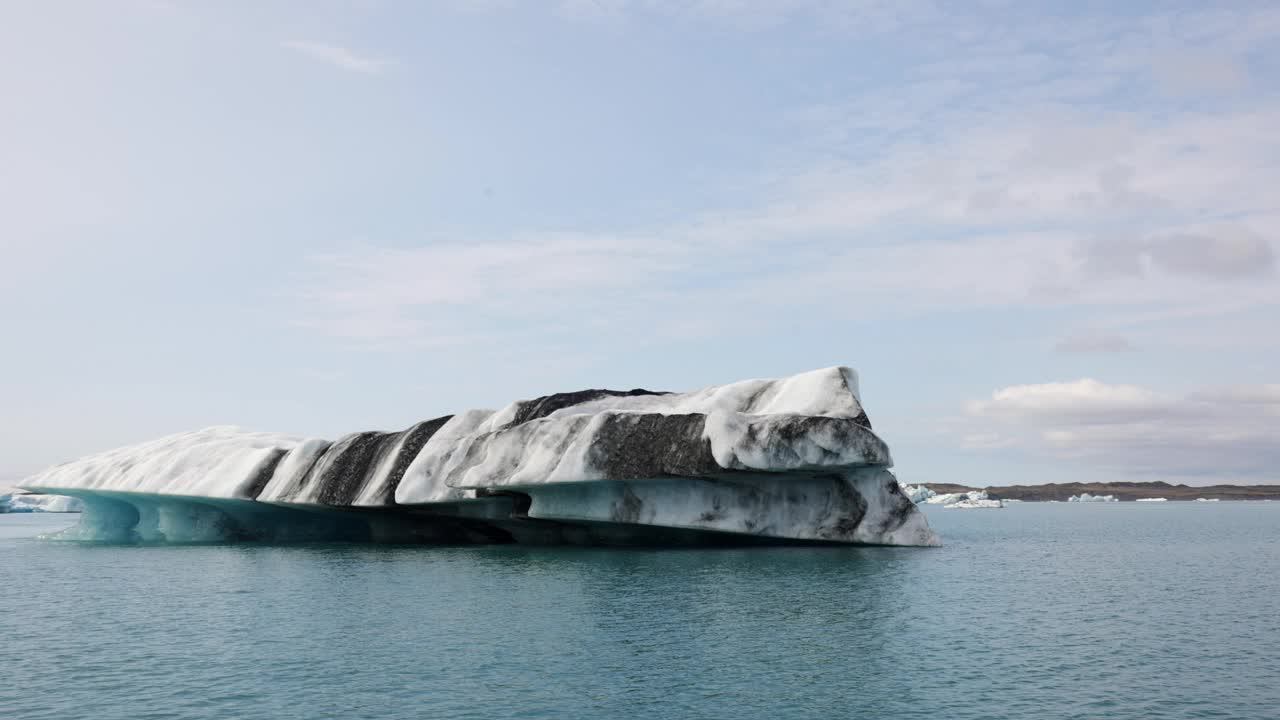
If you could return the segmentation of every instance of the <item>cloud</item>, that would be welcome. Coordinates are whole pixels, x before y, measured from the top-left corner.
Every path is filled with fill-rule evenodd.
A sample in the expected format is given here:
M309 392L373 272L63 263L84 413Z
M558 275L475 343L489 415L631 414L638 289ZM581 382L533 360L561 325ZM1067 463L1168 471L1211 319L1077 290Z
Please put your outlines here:
M971 402L967 408L971 423L966 432L989 438L983 447L1018 446L1059 460L1074 460L1115 473L1144 479L1225 478L1255 482L1280 480L1280 385L1260 385L1205 389L1179 396L1161 393L1140 386L1107 384L1091 378L1074 381L1012 386L995 391L988 399ZM973 447L966 436L960 444Z
M285 41L280 44L284 48L295 51L307 56L333 65L345 70L369 74L379 74L392 65L392 61L382 58L376 58L360 55L350 49L340 46L304 41Z
M1109 385L1093 379L1082 379L1077 381L1011 386L995 391L989 400L971 402L968 407L971 415L1018 421L1068 422L1074 424L1102 424L1148 418L1171 412L1179 406L1175 399L1132 385Z
M1116 335L1087 334L1072 336L1061 340L1054 345L1054 349L1059 352L1084 354L1091 353L1116 353L1132 351L1134 347L1126 338Z
M623 325L616 317L650 327L707 335L732 332L749 312L762 330L772 318L825 317L835 322L873 309L882 317L983 308L1075 308L1100 315L1087 323L1107 330L1097 338L1068 338L1057 345L1062 352L1115 352L1127 348L1123 318L1181 318L1243 312L1280 303L1273 239L1280 231L1274 196L1280 103L1255 93L1207 108L1152 92L1152 57L1175 53L1188 44L1159 16L1126 20L1093 17L1050 23L1012 8L983 23L967 16L940 29L922 4L903 11L890 2L859 5L862 27L897 27L919 62L900 67L892 84L869 84L843 99L790 109L781 128L794 143L769 153L776 160L746 183L752 202L697 210L665 222L579 234L575 228L524 228L504 236L422 240L417 248L351 247L336 255L311 257L290 284L305 325L346 337L465 341L479 325L516 323L532 332L589 324L594 331ZM1183 14L1178 21L1197 29L1196 41L1246 54L1266 38L1244 32L1266 25L1243 11L1225 18ZM675 13L674 3L587 3L586 11ZM756 12L752 3L712 2L696 5L698 17ZM784 15L816 17L831 3L801 2L786 5Z
M484 329L515 324L530 333L547 332L570 325L581 328L599 322L601 312L618 313L655 299L660 283L645 287L647 277L680 278L675 251L659 242L643 243L631 238L548 233L522 236L503 242L467 243L439 242L419 247L395 249L360 247L341 253L313 256L296 279L294 298L303 326L318 327L337 335L362 340L412 340L434 345L464 344L488 337Z
M1276 262L1274 251L1268 241L1254 233L1241 229L1228 229L1214 235L1190 234L1175 234L1152 238L1146 251L1153 265L1170 272L1222 279L1233 279L1274 274Z
M1243 65L1234 58L1220 53L1192 52L1183 51L1154 57L1152 61L1153 72L1165 92L1180 95L1199 95L1238 91L1246 87L1248 83L1248 75Z
M1276 270L1275 251L1267 240L1249 229L1236 226L1206 228L1198 231L1157 234L1144 238L1090 238L1079 243L1076 250L1083 275L1095 278L1107 278L1119 276L1140 276L1154 271L1179 276L1219 280L1236 280L1271 276Z

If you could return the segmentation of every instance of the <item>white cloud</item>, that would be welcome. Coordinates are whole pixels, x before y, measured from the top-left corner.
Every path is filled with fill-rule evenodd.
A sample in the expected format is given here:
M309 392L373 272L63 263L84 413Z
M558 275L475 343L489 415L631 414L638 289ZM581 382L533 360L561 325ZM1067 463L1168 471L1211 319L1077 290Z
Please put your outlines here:
M970 436L961 439L962 446L974 447L968 438L975 434L989 438L983 448L1000 448L996 438L1051 458L1075 460L1128 477L1176 479L1214 477L1250 481L1277 481L1280 473L1280 384L1211 388L1176 397L1134 385L1113 385L1090 379L1076 381L1013 386L997 390L988 399L969 403ZM986 427L976 433L973 424Z
M1004 419L1057 422L1066 421L1075 424L1099 424L1148 418L1172 412L1179 407L1175 399L1133 385L1109 385L1093 379L1082 379L1077 381L1011 386L995 391L989 400L971 402L968 411L974 415Z
M360 55L349 49L341 46L305 41L283 41L281 46L318 60L331 64L345 70L369 74L377 74L382 72L392 64L391 60Z

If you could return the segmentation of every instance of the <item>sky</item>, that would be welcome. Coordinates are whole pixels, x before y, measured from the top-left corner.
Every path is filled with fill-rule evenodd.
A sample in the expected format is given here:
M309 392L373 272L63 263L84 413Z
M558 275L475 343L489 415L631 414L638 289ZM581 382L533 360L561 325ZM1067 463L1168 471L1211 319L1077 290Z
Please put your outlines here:
M438 0L434 2L72 2L0 3L0 486L69 458L217 423L329 437L584 387L680 390L845 364L859 370L864 405L905 481L988 485L1071 481L1280 482L1280 7L1273 2L980 2L776 0Z

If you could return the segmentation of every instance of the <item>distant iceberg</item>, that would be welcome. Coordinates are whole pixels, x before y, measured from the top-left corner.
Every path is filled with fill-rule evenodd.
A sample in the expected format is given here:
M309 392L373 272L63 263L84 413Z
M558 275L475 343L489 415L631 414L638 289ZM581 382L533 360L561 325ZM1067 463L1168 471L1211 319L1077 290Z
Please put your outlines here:
M358 432L333 441L220 427L179 434L58 465L21 482L22 488L77 497L86 504L79 525L63 536L74 539L155 542L341 540L367 542L597 544L664 545L801 542L929 546L940 542L891 472L892 458L862 408L856 373L847 367L834 367L774 380L750 380L683 393L591 389L520 400L500 410L474 410L424 421L400 432Z
M1158 497L1156 498L1140 498L1136 499L1136 502L1167 502L1169 499L1162 497Z
M980 499L976 500L962 500L942 506L948 509L971 509L994 508L1000 508L1004 507L1003 501L996 499Z
M1196 498L1195 501L1198 502L1219 502L1221 498Z
M1101 495L1095 496L1086 492L1076 496L1074 495L1068 498L1068 502L1118 502L1118 498L1113 495Z
M900 484L900 491L915 504L923 503L933 505L940 505L946 508L964 509L983 508L1000 508L1004 506L1004 501L989 498L987 491L979 490L957 493L939 494L924 485L904 485Z
M927 504L941 505L945 508L964 509L989 508L1000 508L1004 506L1002 500L990 498L988 492L983 489L959 493L936 494L926 500Z
M29 493L16 493L0 495L0 513L72 513L81 512L83 508L83 502L76 498L60 495Z
M934 491L922 484L913 486L911 485L904 485L899 482L900 488L903 494L914 503L918 504L927 500L937 495Z

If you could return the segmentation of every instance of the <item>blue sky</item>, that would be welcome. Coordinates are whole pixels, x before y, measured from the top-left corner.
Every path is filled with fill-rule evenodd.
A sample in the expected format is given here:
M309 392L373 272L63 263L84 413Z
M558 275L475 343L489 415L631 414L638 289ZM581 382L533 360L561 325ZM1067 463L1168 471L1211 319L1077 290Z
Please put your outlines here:
M623 0L398 3L370 1L335 3L11 3L0 8L0 288L6 339L0 359L0 483L85 453L215 423L330 437L580 387L683 389L845 363L860 370L865 404L905 480L983 484L1088 480L1280 482L1280 290L1276 261L1280 206L1280 10L1274 3L780 2Z

